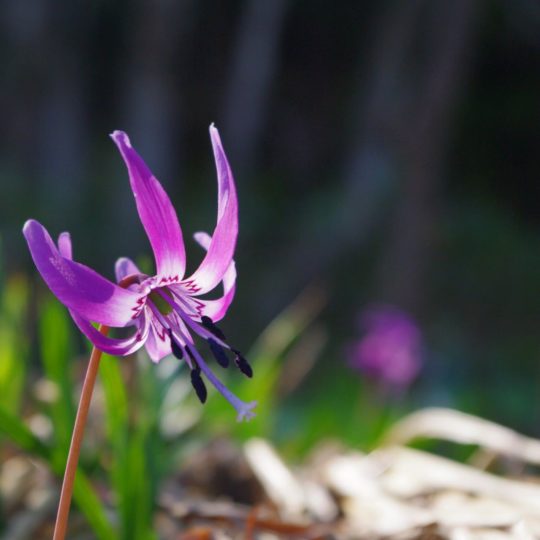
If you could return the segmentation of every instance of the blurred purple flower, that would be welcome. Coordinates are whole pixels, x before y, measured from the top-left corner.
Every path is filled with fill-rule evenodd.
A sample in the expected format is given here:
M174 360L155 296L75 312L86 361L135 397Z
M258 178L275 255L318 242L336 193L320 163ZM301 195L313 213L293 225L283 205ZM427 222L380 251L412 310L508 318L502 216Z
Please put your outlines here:
M207 252L199 267L189 278L185 278L186 259L182 232L174 209L163 188L134 149L125 133L116 130L111 136L126 163L139 216L152 246L156 263L156 276L144 275L130 259L120 257L115 264L116 279L123 287L111 282L88 267L72 260L72 248L69 233L61 233L56 246L45 228L35 220L27 220L23 230L34 262L51 291L67 306L77 326L100 351L115 355L129 355L144 345L154 363L170 353L187 362L191 370L191 381L200 400L205 402L207 394L201 372L236 409L239 420L252 418L255 402L245 403L232 394L219 380L205 362L195 346L192 334L196 334L208 343L210 349L221 367L227 367L229 360L225 350L232 350L237 367L247 376L252 377L252 369L242 355L226 343L225 337L215 323L224 317L234 297L236 273L233 257L238 231L238 206L234 179L217 130L212 124L210 133L218 175L218 200L217 221L212 236L201 232L195 234L195 239ZM108 337L99 332L91 323L97 323L110 327L128 327L133 330L130 336L122 339ZM216 299L200 299L222 283L223 295Z
M422 366L422 336L419 328L410 315L393 306L381 305L367 309L360 317L360 326L364 336L355 343L351 345L348 351L349 365L355 369L359 370L388 387L404 389L408 387L417 376Z

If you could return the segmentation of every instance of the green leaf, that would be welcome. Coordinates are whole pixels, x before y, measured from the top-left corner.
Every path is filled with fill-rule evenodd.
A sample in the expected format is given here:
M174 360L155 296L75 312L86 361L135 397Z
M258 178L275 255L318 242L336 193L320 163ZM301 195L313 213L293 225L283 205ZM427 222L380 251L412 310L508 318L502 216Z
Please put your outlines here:
M99 540L117 540L117 534L108 520L103 506L90 482L84 473L80 470L78 470L75 478L73 494L73 498L80 510L84 515Z
M120 362L118 358L108 355L103 355L100 365L99 372L100 383L103 389L105 401L105 422L108 441L112 449L112 454L110 462L109 476L116 498L120 520L120 538L127 540L126 531L131 525L133 518L129 505L125 500L125 493L130 473L125 469L128 467L126 454L128 445L128 427L129 423L128 408L128 398L120 367Z
M148 459L145 446L146 440L146 433L139 429L131 435L125 456L123 501L126 519L123 532L125 540L142 540L148 537L148 533L151 529L153 505L152 479L150 477L147 465Z
M0 432L4 434L11 441L25 451L31 454L36 455L50 462L51 453L49 448L18 418L4 408L0 408Z
M40 349L42 361L47 379L54 384L57 391L56 399L50 405L49 411L54 430L56 459L61 463L65 462L70 442L75 416L75 406L72 393L73 385L71 375L71 364L73 355L71 341L71 328L67 310L54 299L46 300L42 307L39 321Z
M10 278L4 286L0 294L1 301L0 308L0 403L6 410L15 413L19 410L26 377L27 364L26 359L28 352L28 339L21 339L25 332L26 315L28 303L28 283L21 275L15 275Z
M100 367L100 380L104 391L105 401L105 413L108 436L112 446L111 479L116 495L121 524L119 538L123 540L148 540L152 537L152 518L154 502L153 478L149 470L149 463L154 457L148 448L149 434L157 413L153 399L148 399L142 387L155 386L155 374L151 372L143 372L139 384L134 385L133 390L137 392L133 410L129 410L129 400L121 369L121 362L134 362L133 358L121 360L104 354ZM140 402L144 404L139 409L135 406ZM130 422L133 417L137 419Z
M224 404L223 397L216 392L210 396L203 415L203 422L210 425L214 430L221 430L224 424L236 435L245 439L264 433L268 436L272 431L277 421L275 400L278 394L278 388L283 362L288 352L320 312L325 302L324 292L316 286L310 286L305 290L265 328L247 356L254 370L253 379L248 379L235 372L227 380L227 386L241 399L247 402L257 401L256 416L247 423L231 423L231 409Z
M105 415L108 435L112 441L123 439L127 429L129 421L128 412L128 399L124 381L120 367L121 360L115 357L104 354L100 363L99 374L101 384L103 388L105 400ZM130 359L125 359L124 362L132 360Z
M114 540L118 537L107 519L104 509L91 484L82 471L78 470L75 481L73 494L74 500L96 534L99 540ZM0 430L6 437L23 450L48 462L55 474L61 477L64 472L64 464L60 465L57 461L52 459L52 454L49 448L37 438L23 422L8 412L0 408Z
M7 323L3 317L0 318L0 402L3 407L13 413L15 413L19 410L26 377L25 347L20 345L20 331Z

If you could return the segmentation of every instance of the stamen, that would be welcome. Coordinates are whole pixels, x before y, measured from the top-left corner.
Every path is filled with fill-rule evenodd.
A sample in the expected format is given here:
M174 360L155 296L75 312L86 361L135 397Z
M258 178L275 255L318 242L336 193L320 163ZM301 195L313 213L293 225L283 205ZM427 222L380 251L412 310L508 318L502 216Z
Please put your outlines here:
M194 389L198 397L202 404L206 403L207 395L207 390L203 380L201 376L201 369L197 367L191 371L191 382Z
M238 414L236 421L249 420L255 416L253 410L257 404L255 401L246 403L241 400L236 396L226 387L221 382L210 369L196 349L190 344L186 344L186 351L194 356L194 358L200 368L207 378L214 386L231 404L236 410Z
M171 329L169 329L169 336L171 344L171 349L172 353L178 360L182 360L184 355L182 347L179 345L175 338Z
M214 323L211 318L205 315L204 314L201 318L201 322L203 326L221 340L226 342L226 338L224 334Z
M148 298L156 307L160 312L160 313L164 315L168 315L172 312L172 308L169 303L168 304L159 290L160 294L157 294L155 289L148 295Z
M194 364L194 365L198 365L197 364L196 360L192 352L189 347L186 347L186 352L189 357Z
M207 329L200 323L193 320L191 316L187 314L181 306L167 294L156 288L156 292L160 294L163 299L172 307L174 311L189 328L205 339L213 338L221 347L228 348L230 347L213 333ZM183 302L176 293L173 294Z
M171 342L171 350L176 344L185 354L184 359L192 369L191 376L191 381L199 399L204 403L207 397L206 387L201 375L201 371L219 392L231 403L238 413L237 421L248 420L255 416L253 409L258 405L256 401L245 403L237 397L217 378L194 346L189 327L209 342L210 347L219 364L224 367L228 366L229 360L224 349L230 347L222 341L220 336L224 337L222 331L219 336L203 325L202 316L200 323L191 318L173 298L159 289L154 289L172 308L173 312L165 316L152 302L148 303L154 314L165 328L170 332ZM235 362L241 371L248 377L252 375L252 370L248 363L238 351L234 350L236 357ZM204 320L207 325L210 320L214 328L213 321L209 318Z
M186 300L185 295L186 294L184 290L180 292L174 288L169 288L168 290L171 294L172 298L176 299L182 305L185 312L191 315L195 316L199 316L197 310Z
M176 317L171 323L171 329L174 335L183 348L185 353L186 353L185 360L188 365L191 370L198 365L189 348L189 345L193 346L193 341L189 332L185 325L180 318Z
M182 344L187 343L193 340L187 338L185 334L181 330L180 325L184 326L181 320L173 320L162 315L152 302L149 302L148 305L152 312L159 322L166 330L171 342L171 353L177 358L181 360L183 357ZM192 368L193 364L190 358L186 358L187 365ZM186 333L189 337L189 333L186 328Z
M148 302L147 304L151 310L154 315L165 329L169 331L171 330L171 326L169 322L152 302Z
M224 368L227 368L229 364L229 359L225 353L222 347L213 339L209 338L208 341L211 351L219 365Z
M245 375L249 378L252 378L253 374L253 369L243 355L237 350L233 348L233 352L235 353L235 363L239 370Z

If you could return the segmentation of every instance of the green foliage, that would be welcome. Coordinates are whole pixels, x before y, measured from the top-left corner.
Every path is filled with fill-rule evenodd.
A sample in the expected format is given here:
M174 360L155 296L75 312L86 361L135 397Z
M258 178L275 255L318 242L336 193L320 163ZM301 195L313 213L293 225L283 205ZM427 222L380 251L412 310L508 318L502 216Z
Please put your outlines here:
M75 481L73 499L99 540L154 540L153 517L159 482L170 466L177 447L160 432L160 420L167 407L164 403L173 382L177 380L179 366L174 362L174 369L164 372L162 368L167 361L155 367L145 358L138 367L134 358L120 359L104 355L100 368L100 382L103 390L105 433L87 433L85 446ZM21 276L14 276L2 288L0 309L0 434L23 451L46 462L54 474L61 478L64 471L75 415L75 375L78 363L74 361L73 326L67 310L54 299L49 297L38 305L37 325L39 341L38 350L44 377L40 382L40 401L35 403L27 397L23 405L37 409L46 415L52 427L51 437L42 441L24 422L21 409L24 388L32 386L29 376L30 359L29 354L30 340L20 338L27 334L28 284ZM103 503L97 495L89 474L96 479L108 474L117 505L119 519L112 524ZM91 435L105 436L104 442L97 447ZM181 400L176 399L173 406L178 409ZM131 370L126 374L122 373L122 367Z
M0 286L0 405L6 410L12 413L17 413L21 405L21 400L26 381L27 361L29 340L22 338L28 332L25 326L28 308L28 285L26 279L20 275L15 275Z
M23 337L28 335L27 327L28 311L28 283L22 276L16 275L3 284L0 305L0 434L23 451L46 462L53 473L62 477L73 425L74 411L72 392L73 385L71 332L66 311L54 300L47 301L42 307L39 319L40 349L45 375L52 393L46 411L53 427L53 441L44 441L34 434L22 418L23 392L29 384L28 377L30 340ZM108 519L104 508L89 479L83 471L79 470L76 478L73 497L76 504L85 516L99 540L115 540L116 534ZM30 404L28 399L24 405Z
M372 384L345 366L342 348L327 352L324 363L318 362L327 334L314 322L326 301L320 288L311 288L303 293L269 324L246 355L254 369L254 379L248 379L233 368L219 373L228 377L227 384L242 400L258 402L257 415L250 423L234 423L234 411L218 392L210 390L208 404L201 406L192 392L187 374L181 372L183 364L170 356L154 366L142 352L139 357L117 358L104 355L100 366L98 387L93 399L92 420L86 433L84 451L75 482L74 502L99 540L156 540L153 521L161 481L173 468L184 447L184 432L197 424L190 437L200 442L225 431L242 441L256 435L269 438L292 458L307 452L323 438L333 437L350 445L366 449L371 449L394 420L409 408L408 402L379 392ZM53 298L37 303L38 352L48 394L36 403L31 392L21 411L23 391L33 387L30 366L29 341L19 337L27 334L28 286L23 278L16 276L6 284L0 306L0 335L6 338L0 342L0 433L23 451L44 461L59 478L63 474L74 418L80 367L75 360L74 327L66 310ZM44 441L33 433L24 419L29 409L46 415L52 427L51 436ZM114 518L93 487L95 481L109 484L113 498ZM330 380L328 365L332 362Z
M148 449L151 433L148 422L131 421L128 394L121 371L121 364L133 363L135 359L119 359L104 354L100 368L100 378L105 398L105 417L107 429L107 440L111 450L109 473L116 496L120 521L119 538L123 540L145 540L154 538L152 521L155 491L152 487L151 462L155 457Z
M74 485L73 497L74 501L86 518L89 524L99 540L117 540L117 535L106 514L105 509L87 476L79 469L77 472ZM63 469L55 471L59 476L63 474Z
M256 417L247 423L231 424L231 408L224 403L222 396L215 392L210 394L202 421L212 432L220 432L224 425L238 437L245 440L253 436L272 436L276 432L279 407L278 401L284 365L287 361L287 355L320 311L324 302L323 292L313 287L304 292L288 307L275 318L261 334L247 355L254 369L254 377L249 380L236 371L227 379L227 386L244 401L257 400Z
M51 461L51 449L46 445L36 436L32 432L23 421L2 407L0 410L0 432L4 434L10 441L26 452L37 456L47 461Z
M48 297L41 307L39 322L39 342L41 358L43 365L45 377L49 384L52 395L49 400L48 407L48 414L52 422L54 434L52 443L54 464L59 465L66 462L75 415L75 407L73 395L73 387L72 366L73 350L71 340L71 323L68 318L65 308L53 297Z

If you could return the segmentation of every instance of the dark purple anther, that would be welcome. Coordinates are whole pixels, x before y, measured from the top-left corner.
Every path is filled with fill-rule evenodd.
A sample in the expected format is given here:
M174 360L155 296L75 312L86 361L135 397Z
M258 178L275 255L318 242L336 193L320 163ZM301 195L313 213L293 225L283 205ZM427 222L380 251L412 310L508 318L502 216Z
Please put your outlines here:
M203 380L201 374L200 368L196 368L191 371L191 382L194 389L200 401L204 404L207 398L207 390Z
M173 335L171 331L169 331L169 335L171 344L171 349L172 353L177 359L182 360L183 358L183 351L182 347L178 344Z
M211 350L216 360L221 367L227 368L229 364L229 359L226 354L224 350L217 342L210 338L206 341L208 341Z
M210 317L206 316L203 315L201 318L201 322L203 326L204 327L210 332L216 336L219 340L226 341L226 338L224 334L214 323Z
M252 368L248 362L238 351L234 350L235 354L235 361L236 365L241 372L249 378L252 378L253 374Z

